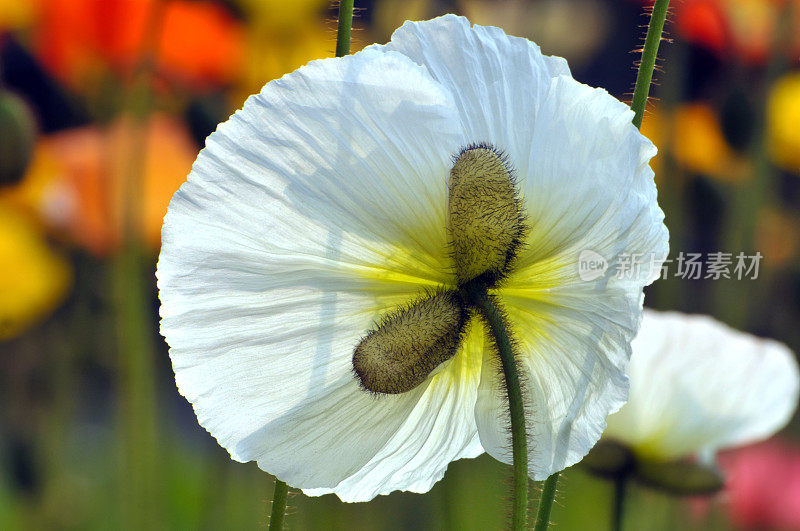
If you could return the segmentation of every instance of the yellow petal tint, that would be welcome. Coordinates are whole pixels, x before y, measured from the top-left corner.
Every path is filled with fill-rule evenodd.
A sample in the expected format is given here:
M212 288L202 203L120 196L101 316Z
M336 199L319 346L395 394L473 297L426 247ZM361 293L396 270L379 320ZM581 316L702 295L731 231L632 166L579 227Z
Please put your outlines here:
M128 196L139 215L137 236L155 249L159 244L162 220L170 199L189 173L196 150L184 126L179 122L165 116L155 115L150 120L145 134L144 161L137 155L136 130L128 120L120 119L106 128L89 127L65 131L42 139L37 147L31 167L24 181L15 190L4 192L7 199L25 206L44 220L47 225L72 241L98 255L104 255L114 250L121 241L121 226L126 190L133 190ZM142 162L142 174L131 164Z
M384 316L390 315L425 293L440 289L457 289L457 282L444 231L435 233L421 224L413 229L418 239L426 241L440 241L439 252L430 254L421 249L401 248L374 250L372 254L386 259L369 267L349 265L351 272L364 280L364 292L373 297L372 304L364 306L364 311L374 316L374 322L378 324ZM522 355L531 355L536 352L536 343L546 340L548 335L546 327L556 323L559 317L549 311L562 306L553 293L553 289L564 284L575 265L562 255L535 259L523 247L520 256L513 262L510 274L499 288L490 290L502 303L515 334L515 339ZM444 378L479 381L484 355L493 355L487 333L481 319L473 318L467 322L460 347L455 356L435 369L430 377L439 380ZM532 226L527 236L533 238L546 236L537 234L537 226Z
M63 300L71 283L72 274L68 262L49 248L42 235L27 218L6 204L0 202L0 340L8 339L20 334L48 314Z

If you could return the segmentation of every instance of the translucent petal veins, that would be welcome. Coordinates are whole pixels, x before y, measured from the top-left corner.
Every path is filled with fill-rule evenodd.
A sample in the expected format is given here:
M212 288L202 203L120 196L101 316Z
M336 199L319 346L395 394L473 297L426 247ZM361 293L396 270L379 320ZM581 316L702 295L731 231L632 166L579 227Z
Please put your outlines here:
M466 148L456 158L450 173L448 209L448 225L451 241L453 259L459 285L477 278L491 287L505 275L519 245L525 229L524 217L511 170L504 156L490 146L477 145Z
M462 332L467 319L467 311L463 301L457 292L447 291L424 299L386 317L357 346L353 355L353 368L364 389L377 393L397 394L409 391L421 384L436 367L454 356L458 348Z

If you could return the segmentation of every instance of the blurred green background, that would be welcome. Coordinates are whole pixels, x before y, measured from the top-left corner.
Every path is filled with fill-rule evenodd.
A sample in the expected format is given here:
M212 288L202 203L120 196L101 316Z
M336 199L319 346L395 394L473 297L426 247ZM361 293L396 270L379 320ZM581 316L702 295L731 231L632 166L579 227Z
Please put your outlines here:
M0 0L0 529L265 529L274 479L252 464L235 463L196 422L189 404L177 394L165 343L158 333L158 303L154 275L162 216L208 134L266 82L317 58L334 55L336 7L323 0ZM653 95L642 129L661 149L653 164L671 236L671 260L683 253L731 252L763 255L757 279L676 279L675 266L646 293L649 307L711 314L738 328L777 339L800 350L800 0L684 0L673 4ZM545 53L566 56L576 78L628 101L635 76L636 51L643 42L647 2L634 0L358 0L353 49L386 40L403 21L454 12L538 42ZM726 490L715 497L682 500L645 489L634 489L629 500L626 529L800 529L800 427L796 419L774 442L725 456L731 472ZM289 501L288 529L502 529L509 515L510 469L484 456L451 464L445 478L427 495L396 493L365 504L342 504L336 497L309 498L295 491ZM612 487L575 467L564 473L552 519L559 530L608 528ZM748 471L783 470L763 480Z

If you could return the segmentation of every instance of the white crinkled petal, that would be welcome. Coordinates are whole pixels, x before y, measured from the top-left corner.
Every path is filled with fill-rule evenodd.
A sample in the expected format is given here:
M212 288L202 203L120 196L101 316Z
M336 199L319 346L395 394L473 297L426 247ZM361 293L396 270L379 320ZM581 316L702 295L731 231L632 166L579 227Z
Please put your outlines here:
M569 308L516 297L503 297L517 341L518 364L522 372L523 390L526 403L530 477L539 481L581 460L597 441L605 428L605 417L623 404L627 396L627 380L621 367L630 332L616 323L631 319L632 308L614 308L588 298L582 301L574 300ZM485 356L476 408L476 416L481 441L487 452L503 462L512 463L512 458L508 427L510 423L497 360L492 356Z
M508 153L520 175L526 175L533 131L539 124L538 111L541 101L549 89L552 77L569 74L569 69L564 58L544 56L536 44L526 39L506 35L499 27L471 26L466 18L453 15L446 15L429 21L419 22L407 22L395 32L387 45L371 47L391 51L398 51L428 69L432 77L452 92L461 119L466 141L470 143L488 142Z
M527 371L527 396L529 404L530 471L538 480L581 460L603 433L606 417L619 409L626 400L628 384L625 372L631 352L630 342L639 327L643 287L659 276L661 264L668 251L667 233L648 162L656 150L631 126L629 109L603 91L583 86L566 77L555 78L551 92L541 105L542 131L534 133L534 151L527 180L525 201L532 228L517 261L517 269L498 294L505 303L519 339L520 362ZM494 421L505 409L497 381L485 367L477 407L479 432L486 451L502 460L509 462L507 423ZM577 267L580 256L587 249L609 261L606 273L594 279L582 278ZM573 156L553 157L547 154L560 149ZM567 186L559 184L564 175L574 176Z
M258 460L259 466L296 487L340 489L353 499L364 499L396 488L428 489L451 459L475 454L474 389L460 388L458 404L444 391L454 385L447 370L407 394L377 398L359 389L350 364L353 348L380 315L446 279L449 268L445 235L446 181L452 154L461 143L456 109L450 95L421 68L399 54L367 51L346 58L316 61L268 85L208 139L188 179L172 199L163 228L163 244L157 272L161 300L162 332L167 340L179 390L193 404L199 421L238 461ZM440 418L442 407L452 418Z
M449 463L455 459L476 457L484 452L478 436L473 413L478 385L479 374L470 367L471 360L462 354L455 357L449 370L437 373L408 419L384 447L365 467L333 488L304 490L305 494L315 496L334 492L345 502L367 501L380 494L387 494L395 490L402 490L421 493L429 491L434 484L442 478Z
M770 436L786 424L797 407L800 378L795 357L785 345L772 340L758 338L732 329L708 316L663 313L647 310L639 334L633 343L634 352L630 367L631 392L629 402L617 413L609 418L605 436L618 439L631 445L641 454L662 459L678 458L697 453L707 454L722 448L747 444Z

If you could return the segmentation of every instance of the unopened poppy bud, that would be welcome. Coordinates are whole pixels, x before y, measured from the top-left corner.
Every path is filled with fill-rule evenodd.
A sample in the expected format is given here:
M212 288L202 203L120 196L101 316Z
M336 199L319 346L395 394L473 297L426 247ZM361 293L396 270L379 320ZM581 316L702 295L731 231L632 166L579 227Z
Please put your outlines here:
M32 115L24 102L18 96L6 91L0 91L0 142L0 186L15 184L22 179L30 161L33 151L35 139L35 125Z
M466 148L457 157L450 173L448 211L448 227L459 286L481 276L490 287L507 273L508 267L518 248L525 229L524 216L511 170L504 156L488 145Z
M354 370L364 388L375 393L396 394L410 391L423 382L435 368L455 355L459 345L462 332L467 319L467 310L458 293L450 291L437 294L413 304L384 318L357 346L353 355Z
M684 460L665 462L640 459L637 463L636 472L636 479L641 483L653 488L658 489L677 495L683 496L709 494L717 492L724 486L724 479L716 469L698 462Z

